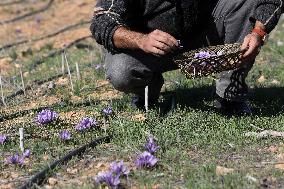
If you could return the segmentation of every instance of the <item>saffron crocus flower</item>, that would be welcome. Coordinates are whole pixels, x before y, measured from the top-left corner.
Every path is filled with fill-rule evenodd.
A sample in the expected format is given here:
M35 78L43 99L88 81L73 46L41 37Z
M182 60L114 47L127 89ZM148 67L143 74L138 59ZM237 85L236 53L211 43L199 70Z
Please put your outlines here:
M135 163L137 167L151 167L155 166L158 161L158 159L150 153L146 151L144 152L140 155L138 157Z
M70 140L71 138L71 133L69 131L65 130L59 133L59 135L60 139L63 140Z
M52 111L48 109L44 109L46 110L43 110L38 114L36 118L36 122L40 124L45 124L50 123L57 119L58 117L58 113Z
M199 53L195 53L194 59L195 58L209 58L213 56L209 53L211 52L201 51Z
M3 145L7 139L7 136L5 135L0 135L0 144L2 144Z
M156 152L160 147L156 145L156 144L153 137L149 137L147 142L144 146L145 150L151 153L152 154Z
M123 161L119 161L121 162L116 163L118 162L113 162L110 164L110 168L111 172L115 173L117 175L126 175L126 177L129 173L130 172L128 168L125 166Z
M80 123L75 126L75 129L78 131L82 131L87 129L93 126L96 126L97 124L97 123L95 119L86 117L87 118L83 118L80 122Z
M108 172L102 172L98 173L98 174L95 179L95 181L97 184L101 184L105 183L106 184L110 187L113 188L118 188L116 187L120 184L119 175L115 175L110 171Z
M6 161L7 164L17 164L22 165L24 162L24 157L22 157L17 154L14 155L9 157L8 157Z
M23 157L25 158L29 158L31 153L29 149L26 149L23 153Z
M108 116L112 115L113 113L113 109L111 107L107 107L102 110L102 114L107 117Z

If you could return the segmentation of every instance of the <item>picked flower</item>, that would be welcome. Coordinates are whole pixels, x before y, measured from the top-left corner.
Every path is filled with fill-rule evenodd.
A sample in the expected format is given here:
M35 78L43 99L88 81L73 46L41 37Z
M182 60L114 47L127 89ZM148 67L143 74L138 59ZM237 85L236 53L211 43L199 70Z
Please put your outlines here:
M158 161L158 159L150 153L146 151L144 152L140 155L138 157L136 161L135 162L136 166L139 167L151 167L155 166Z
M25 158L29 158L31 153L29 149L26 149L23 153L23 157Z
M155 142L153 137L149 137L147 142L144 146L145 150L151 153L152 154L156 152L160 147L158 146L157 145Z
M110 168L111 172L115 173L115 174L120 176L121 175L126 175L126 176L130 173L129 169L125 166L123 161L119 161L121 162L113 162L110 164Z
M69 131L65 130L59 133L59 135L60 139L63 140L70 140L71 138L71 133Z
M80 123L75 126L75 129L78 131L82 131L89 128L93 126L96 126L97 125L97 121L95 119L86 117L87 118L83 118L80 122Z
M12 156L11 156L6 159L6 163L9 164L14 164L23 165L24 161L24 157L22 157L17 154L16 154Z
M0 135L0 144L2 144L3 145L7 139L7 136L5 135Z
M107 107L103 109L102 112L102 113L105 117L110 116L113 114L113 109L111 107Z
M199 59L205 58L209 58L213 56L209 53L211 52L203 51L201 51L197 53L196 52L194 58L201 58Z
M36 122L40 124L45 124L50 123L57 119L58 117L58 113L52 111L48 109L44 109L46 110L43 110L38 114L36 118Z
M109 187L113 188L117 188L117 187L120 183L120 181L119 176L121 175L115 175L110 171L106 172L99 172L97 176L95 178L95 182L98 184L104 184L104 183L108 185Z

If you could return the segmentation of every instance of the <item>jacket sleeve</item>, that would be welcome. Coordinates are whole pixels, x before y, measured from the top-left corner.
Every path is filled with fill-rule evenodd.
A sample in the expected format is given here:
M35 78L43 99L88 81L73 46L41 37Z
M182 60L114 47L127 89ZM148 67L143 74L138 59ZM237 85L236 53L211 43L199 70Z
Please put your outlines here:
M283 12L284 8L283 3L284 0L259 0L257 4L255 19L261 22L265 25L267 32L269 33L274 29L278 22L280 17Z
M106 49L112 53L117 53L119 50L115 48L113 40L113 36L117 28L121 26L126 26L127 1L128 0L98 0L95 8L90 29L94 38L99 44L103 45Z

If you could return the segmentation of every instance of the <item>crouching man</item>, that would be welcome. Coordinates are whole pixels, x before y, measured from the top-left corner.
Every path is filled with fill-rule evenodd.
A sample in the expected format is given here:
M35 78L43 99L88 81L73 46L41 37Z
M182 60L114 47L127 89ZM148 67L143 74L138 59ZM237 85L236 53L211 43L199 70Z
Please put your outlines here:
M142 108L144 103L144 90L145 86L149 86L149 102L153 104L157 102L164 81L162 74L167 71L177 69L177 67L172 61L172 54L180 50L180 45L178 40L180 40L185 50L195 49L207 45L213 45L242 42L242 49L247 49L242 58L243 66L238 69L224 72L220 74L216 84L216 94L217 98L215 104L218 109L237 114L251 114L251 110L246 102L246 98L248 90L245 80L248 73L251 68L267 34L273 30L277 23L283 10L283 4L282 0L236 0L232 1L224 0L111 0L98 0L95 10L91 26L91 32L98 43L104 46L107 51L105 60L107 77L113 86L118 90L127 93L133 93L132 103L135 107Z

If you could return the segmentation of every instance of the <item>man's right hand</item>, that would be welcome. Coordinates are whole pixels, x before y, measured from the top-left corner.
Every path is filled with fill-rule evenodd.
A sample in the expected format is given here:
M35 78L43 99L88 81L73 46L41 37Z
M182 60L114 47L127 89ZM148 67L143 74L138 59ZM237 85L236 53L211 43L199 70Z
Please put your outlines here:
M180 47L177 46L179 46L178 42L174 37L167 33L159 30L154 30L154 31L148 34L143 35L139 41L138 40L138 45L140 49L147 53L154 54L152 55L158 56L162 56L175 51Z

